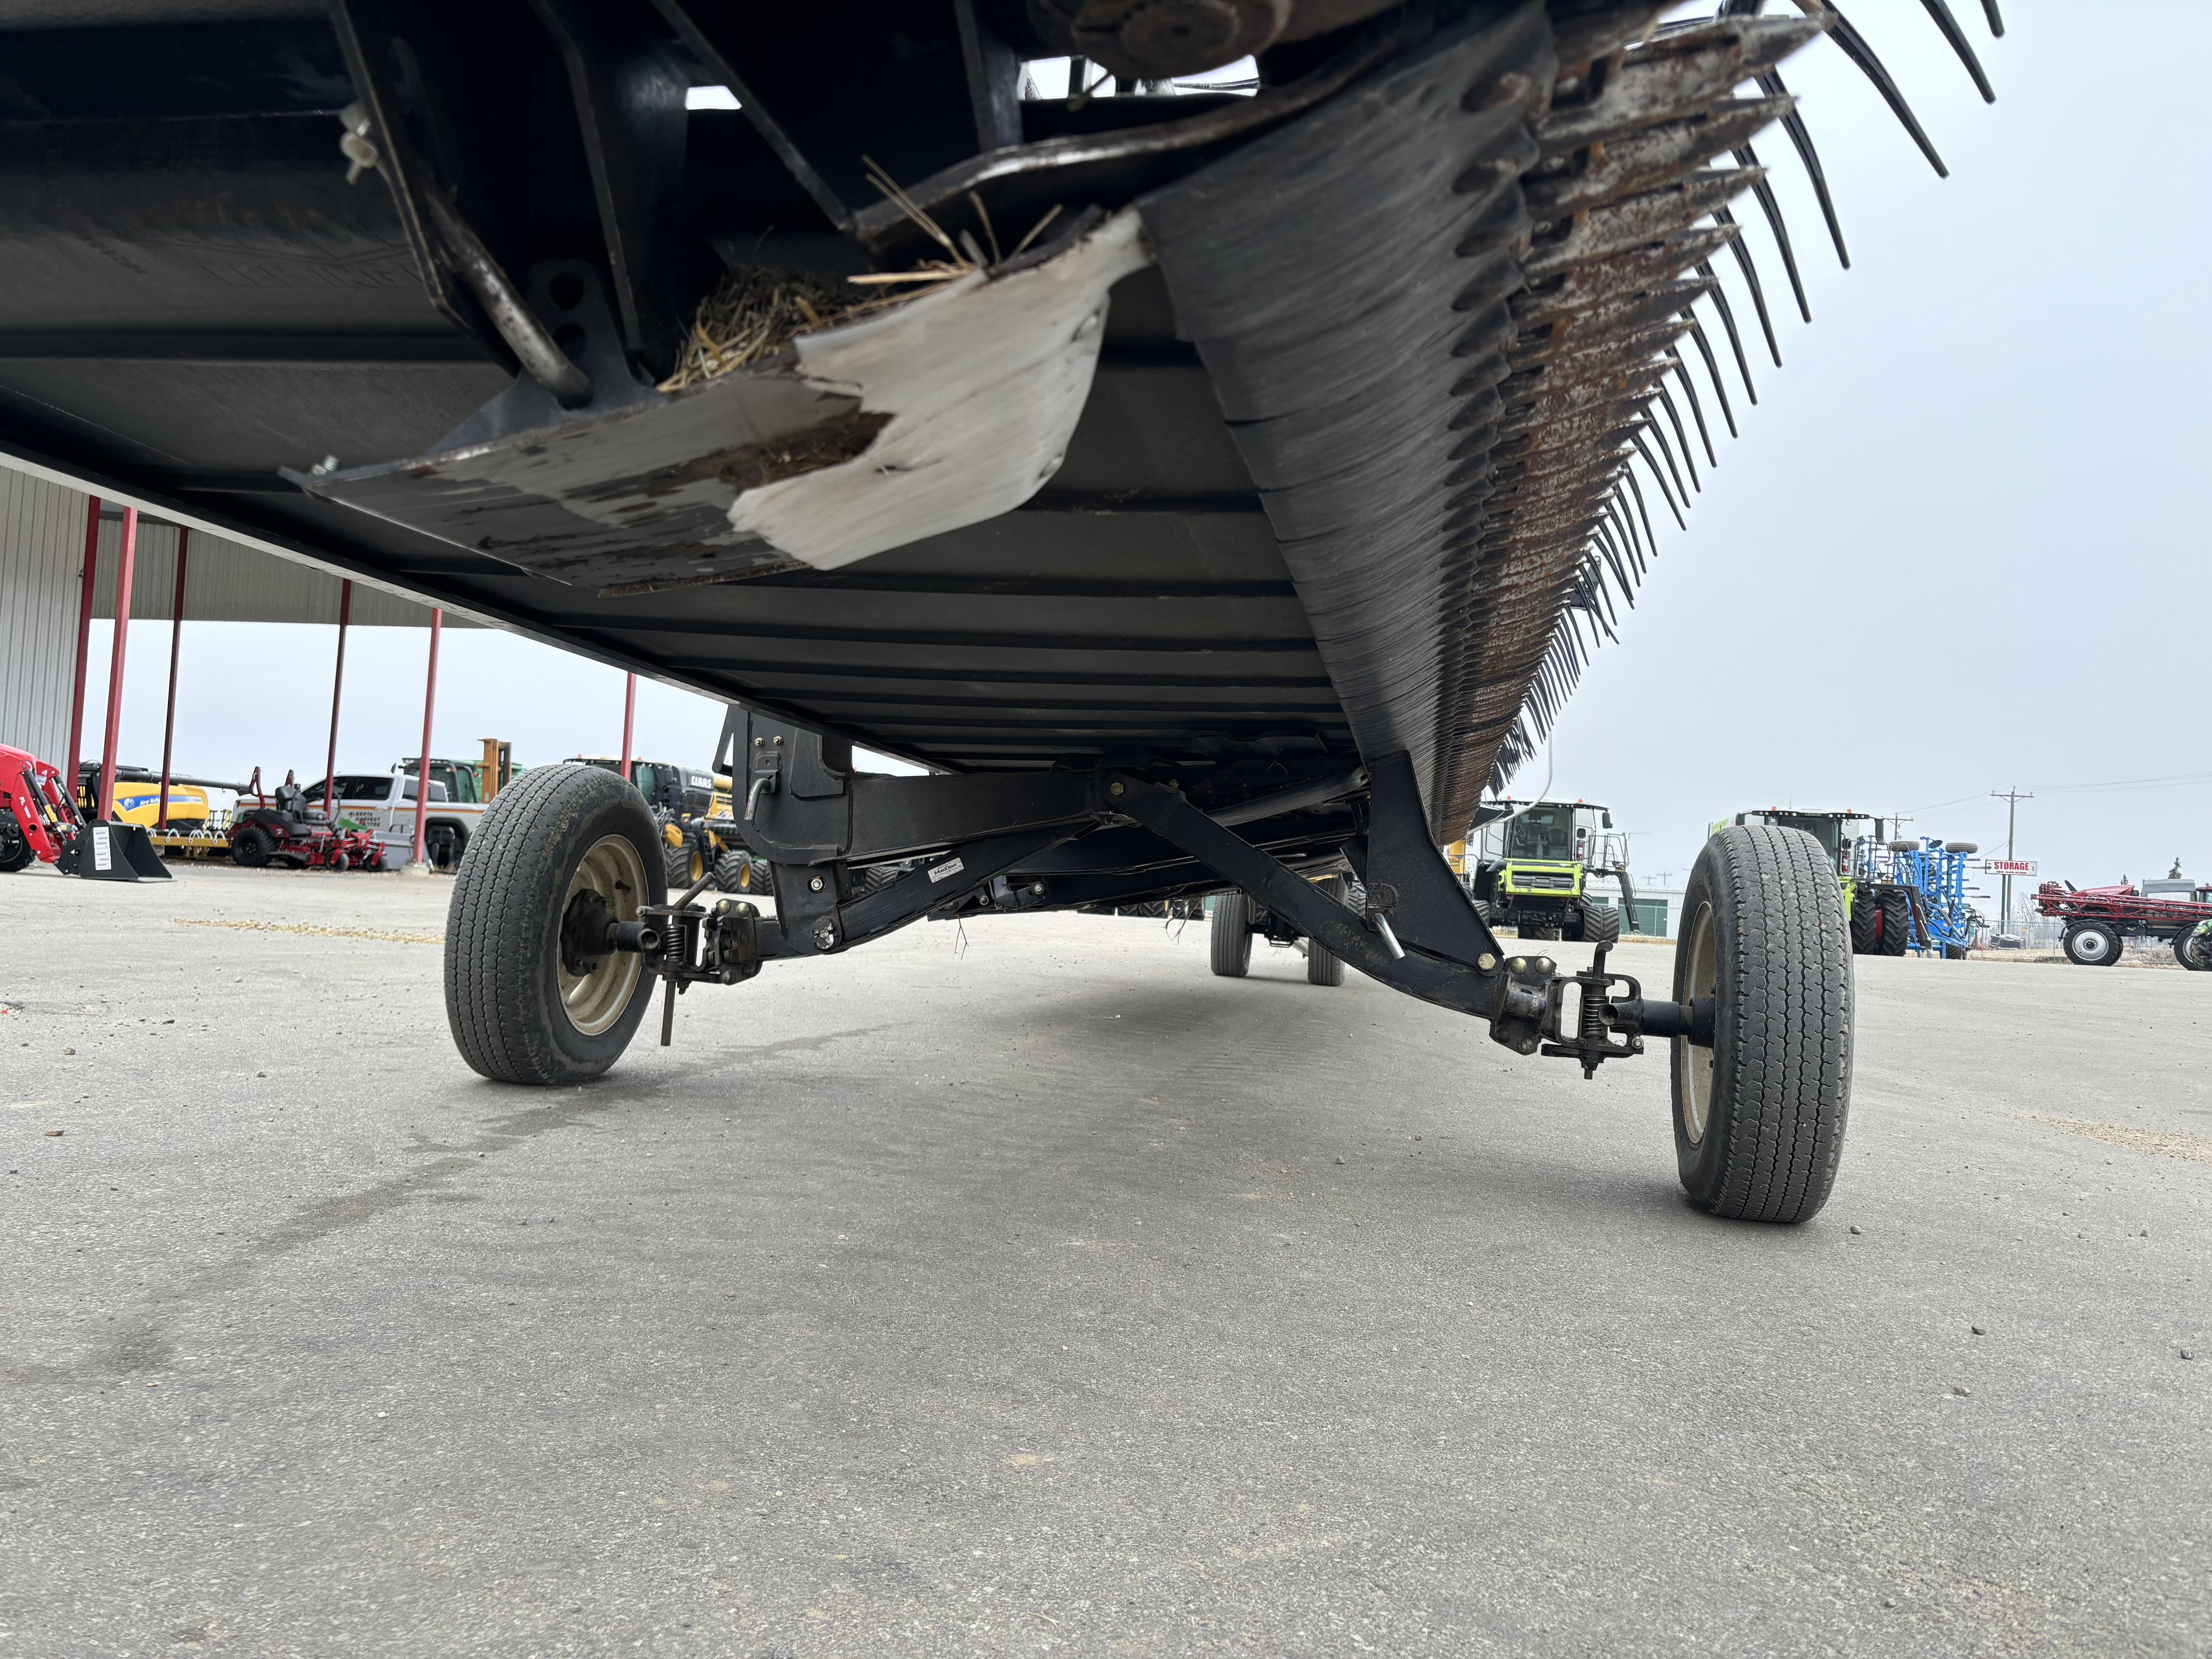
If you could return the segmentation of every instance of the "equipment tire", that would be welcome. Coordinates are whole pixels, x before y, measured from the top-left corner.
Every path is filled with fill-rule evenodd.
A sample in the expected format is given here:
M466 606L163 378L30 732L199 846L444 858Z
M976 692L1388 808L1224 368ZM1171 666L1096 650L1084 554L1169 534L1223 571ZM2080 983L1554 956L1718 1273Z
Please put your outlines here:
M1562 934L1562 927L1557 922L1543 923L1528 922L1519 925L1516 929L1517 937L1525 939L1548 940L1559 940Z
M1584 942L1610 945L1618 944L1620 937L1621 926L1620 911L1607 906L1599 905L1585 899L1578 902L1581 913L1577 937Z
M11 815L0 819L0 873L15 873L27 867L36 858L32 847L15 818Z
M1674 981L1674 1000L1714 1000L1714 1046L1706 1049L1678 1036L1670 1044L1671 1093L1680 1176L1689 1201L1709 1214L1792 1224L1815 1215L1829 1197L1845 1134L1853 1048L1853 978L1840 887L1819 843L1802 830L1729 825L1711 838L1697 860L1685 892Z
M737 893L749 888L750 860L744 852L733 850L721 854L716 860L714 866L714 887L722 892Z
M704 856L689 839L678 847L663 846L664 877L667 890L678 895L689 890L707 873Z
M232 854L234 864L251 868L262 868L270 866L275 855L276 843L267 830L258 824L250 823L240 828L232 842Z
M1343 960L1309 937L1306 942L1306 972L1310 984L1324 987L1340 987L1345 982L1346 965ZM1315 884L1321 891L1340 902L1347 902L1349 890L1348 878L1338 874Z
M1876 954L1878 951L1881 925L1881 915L1877 895L1870 890L1863 889L1855 891L1849 917L1851 949L1856 955Z
M2069 961L2079 966L2114 965L2124 953L2124 943L2118 933L2102 922L2090 921L2067 927L2062 939L2062 950Z
M1210 927L1210 961L1212 971L1216 976L1243 977L1248 974L1252 950L1251 901L1243 891L1232 890L1216 896Z
M2172 947L2176 958L2182 967L2191 971L2212 971L2212 939L2199 936L2193 927L2185 926L2173 936ZM4 824L0 824L0 830L4 830Z
M662 845L641 796L612 772L567 763L530 769L501 791L483 817L450 902L443 966L449 1026L462 1056L475 1071L494 1080L542 1086L580 1083L605 1072L628 1047L658 982L635 956L608 953L598 971L580 977L566 975L560 958L562 921L580 880L615 889L605 894L617 920L634 920L639 905L665 901ZM623 877L645 884L641 893L628 888ZM571 1008L597 1010L580 1021Z
M1909 951L1911 937L1911 908L1910 896L1900 889L1889 889L1879 894L1877 900L1880 915L1877 937L1877 948L1880 954L1893 957L1902 957Z

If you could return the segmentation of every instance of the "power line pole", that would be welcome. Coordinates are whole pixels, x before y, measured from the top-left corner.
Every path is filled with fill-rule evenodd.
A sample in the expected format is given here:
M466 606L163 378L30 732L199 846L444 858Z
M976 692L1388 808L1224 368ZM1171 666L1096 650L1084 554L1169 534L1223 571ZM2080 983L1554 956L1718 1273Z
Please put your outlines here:
M2008 862L2014 860L2017 802L2034 798L2031 793L2019 792L2016 787L2007 792L1990 791L1992 798L2008 799L2008 834L2006 858ZM2002 930L2007 933L2012 933L2012 876L2008 873L2003 877L2001 899Z

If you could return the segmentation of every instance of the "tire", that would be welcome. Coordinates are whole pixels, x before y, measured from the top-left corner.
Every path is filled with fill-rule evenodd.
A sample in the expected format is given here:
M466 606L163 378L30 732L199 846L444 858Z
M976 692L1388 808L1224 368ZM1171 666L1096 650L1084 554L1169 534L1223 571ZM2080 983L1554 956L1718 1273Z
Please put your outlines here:
M737 893L748 889L750 862L744 852L733 850L722 853L714 865L714 887L724 893Z
M1675 1145L1681 1182L1691 1204L1716 1216L1795 1225L1818 1212L1830 1195L1845 1135L1853 1048L1853 989L1848 930L1838 882L1818 842L1801 830L1729 825L1711 838L1699 854L1686 888L1674 983L1676 1001L1711 997L1715 1004L1714 1044L1710 1049L1673 1038L1670 1061Z
M1901 890L1889 889L1880 893L1877 899L1879 919L1877 932L1877 949L1880 954L1893 957L1902 957L1909 951L1911 937L1911 907L1909 895Z
M1217 896L1210 926L1210 962L1212 971L1216 976L1244 977L1249 970L1252 948L1251 900L1240 890L1231 890Z
M1948 961L1960 961L1968 959L1969 951L1966 946L1955 944L1946 943L1942 948L1943 958Z
M1306 963L1307 978L1310 984L1323 987L1340 987L1346 981L1346 964L1344 961L1309 937L1307 940ZM1340 903L1347 901L1349 889L1348 878L1338 874L1316 884L1319 890Z
M2197 934L2193 927L2185 926L2173 938L2172 947L2177 960L2183 968L2193 971L2212 971L2212 939Z
M259 825L251 823L242 827L232 840L232 854L234 863L248 868L264 868L272 863L276 845L267 830Z
M1488 901L1478 898L1471 901L1474 910L1478 919L1486 928L1494 926L1491 904Z
M668 891L681 896L708 873L704 855L688 838L681 846L672 848L663 845L664 878Z
M12 815L0 818L0 873L14 873L27 868L35 857L28 840Z
M1583 900L1577 902L1580 914L1577 938L1591 944L1617 945L1620 936L1620 915L1616 909Z
M1559 924L1555 923L1523 923L1516 928L1517 937L1524 939L1559 940L1563 932Z
M1876 954L1879 951L1881 927L1881 911L1877 895L1873 890L1863 888L1855 891L1849 917L1851 951L1857 955Z
M634 955L607 953L592 975L571 975L561 963L560 929L574 888L604 889L617 920L634 919L638 904L665 902L663 848L642 797L613 772L565 763L530 769L501 791L481 820L471 855L460 869L450 903L443 969L447 1010L456 1047L473 1070L496 1081L544 1086L580 1083L605 1073L627 1048L650 1002L657 981Z
M2063 935L2062 948L2068 960L2079 966L2113 965L2120 960L2124 950L2124 940L2109 927L2100 922L2088 921L2069 927Z

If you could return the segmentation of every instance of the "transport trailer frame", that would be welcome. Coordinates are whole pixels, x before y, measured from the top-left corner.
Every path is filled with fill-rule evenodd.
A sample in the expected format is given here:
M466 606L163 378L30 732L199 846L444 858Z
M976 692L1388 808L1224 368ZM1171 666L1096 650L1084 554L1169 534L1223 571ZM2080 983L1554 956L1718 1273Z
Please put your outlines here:
M776 867L777 918L670 899L644 807L564 767L529 773L493 805L460 872L447 964L456 1039L488 1076L550 1083L611 1065L652 983L739 978L775 956L830 955L924 913L1174 900L1232 886L1345 963L1591 1068L1668 1030L1685 1185L1716 1212L1801 1220L1826 1195L1849 1085L1849 978L1836 902L1798 893L1802 848L1784 832L1733 831L1708 844L1670 998L1498 948L1436 852L1533 750L1656 550L1647 489L1677 519L1711 429L1692 363L1733 428L1714 322L1749 392L1747 355L1715 260L1732 259L1772 348L1765 299L1729 204L1754 199L1796 273L1752 138L1778 123L1826 200L1814 148L1778 66L1825 33L1864 69L1936 160L1868 44L1838 13L1765 17L1745 0L1674 23L1662 0L847 0L816 7L679 0L331 0L325 10L113 0L102 28L9 30L10 76L36 118L0 125L0 447L55 477L738 705L746 845ZM1073 54L1137 84L1214 69L1252 52L1253 95L1024 97L1024 63ZM845 759L854 743L923 763L933 776L873 779ZM1358 912L1305 877L1348 866L1364 881ZM689 111L695 85L729 88L739 111ZM1929 3L1978 82L1963 33Z

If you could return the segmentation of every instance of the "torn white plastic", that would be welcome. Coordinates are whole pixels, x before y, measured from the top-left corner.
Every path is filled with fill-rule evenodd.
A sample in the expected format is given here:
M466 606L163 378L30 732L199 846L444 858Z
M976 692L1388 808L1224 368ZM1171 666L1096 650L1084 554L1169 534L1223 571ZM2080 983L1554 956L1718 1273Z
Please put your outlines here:
M822 392L860 396L861 409L892 417L866 450L854 459L743 492L728 510L732 527L759 535L783 553L824 570L1000 515L1025 502L1057 471L1092 384L1112 284L1152 261L1137 211L1127 208L1044 262L993 279L976 274L884 315L797 339L800 374Z

